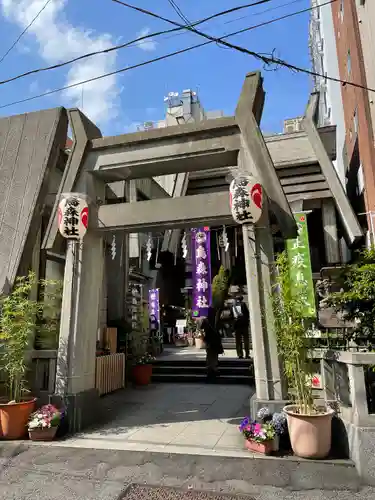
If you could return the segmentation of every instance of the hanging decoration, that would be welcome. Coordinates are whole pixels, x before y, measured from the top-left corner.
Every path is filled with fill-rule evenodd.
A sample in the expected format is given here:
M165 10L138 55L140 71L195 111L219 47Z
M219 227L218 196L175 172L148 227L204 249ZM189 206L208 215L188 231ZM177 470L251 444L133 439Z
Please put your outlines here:
M115 233L112 238L111 247L111 254L112 260L115 260L116 256L116 238Z
M230 187L230 204L233 220L239 224L251 223L250 224L258 222L262 214L263 202L263 189L260 183L253 177L249 175L244 175L242 174L232 180Z
M192 315L196 318L208 315L208 309L212 302L211 271L210 227L202 227L204 228L194 229L191 232L192 241L193 293Z
M235 227L234 230L235 247L235 257L239 256L238 255L238 236L237 227Z
M148 304L149 310L149 317L154 316L156 321L160 324L160 313L159 294L159 290L158 288L156 289L150 289L149 292L149 300Z
M151 260L152 252L152 238L150 234L149 236L146 245L146 255L147 261L149 261Z
M222 235L222 239L223 245L225 252L227 252L229 248L229 241L228 236L227 234L225 225L223 225Z
M184 232L182 237L181 244L182 252L182 256L185 260L187 258L188 252L187 241L187 237L186 232Z
M85 195L82 195L78 193L68 193L63 195L58 207L58 229L62 236L67 239L82 240L87 231L89 210Z

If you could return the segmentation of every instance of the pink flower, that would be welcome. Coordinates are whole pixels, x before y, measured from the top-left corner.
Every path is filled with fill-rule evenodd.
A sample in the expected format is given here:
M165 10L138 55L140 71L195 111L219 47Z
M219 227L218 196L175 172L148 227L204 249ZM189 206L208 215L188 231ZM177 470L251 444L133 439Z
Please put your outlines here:
M261 432L262 428L261 424L257 423L254 426L254 434L259 434Z

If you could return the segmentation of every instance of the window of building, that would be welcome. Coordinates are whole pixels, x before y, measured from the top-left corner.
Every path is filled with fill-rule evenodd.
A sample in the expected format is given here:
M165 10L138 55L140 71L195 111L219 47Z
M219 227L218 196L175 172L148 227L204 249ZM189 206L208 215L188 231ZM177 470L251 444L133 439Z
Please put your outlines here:
M340 5L339 14L341 21L342 22L343 22L344 14L344 0L340 0Z
M347 55L347 73L349 77L351 74L352 65L351 60L351 55L350 50L348 50Z
M367 0L359 0L359 5L363 6L364 4L365 6L365 1Z

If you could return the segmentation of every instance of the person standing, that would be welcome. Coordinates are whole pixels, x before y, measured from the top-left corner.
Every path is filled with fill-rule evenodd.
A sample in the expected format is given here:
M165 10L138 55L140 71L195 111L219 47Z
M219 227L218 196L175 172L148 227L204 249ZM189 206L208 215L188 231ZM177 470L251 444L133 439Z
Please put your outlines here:
M242 296L240 296L235 299L234 305L232 307L232 313L234 320L234 325L237 355L240 360L244 358L243 347L245 351L245 355L246 359L250 359L249 332L249 312L247 306L244 302Z
M214 382L218 375L219 355L224 352L221 340L221 336L216 327L216 313L214 308L211 306L208 310L208 316L202 319L200 327L204 332L204 339L206 346L206 354L207 376L207 382Z

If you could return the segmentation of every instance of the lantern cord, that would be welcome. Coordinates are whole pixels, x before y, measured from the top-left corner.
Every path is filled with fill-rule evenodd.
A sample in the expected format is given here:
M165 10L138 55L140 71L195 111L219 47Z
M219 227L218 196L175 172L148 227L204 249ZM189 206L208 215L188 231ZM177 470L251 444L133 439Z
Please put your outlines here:
M156 246L156 250L155 265L158 263L159 249L159 238L158 236Z
M219 239L218 232L216 232L216 239L217 255L220 262L221 262L220 248L219 243Z

